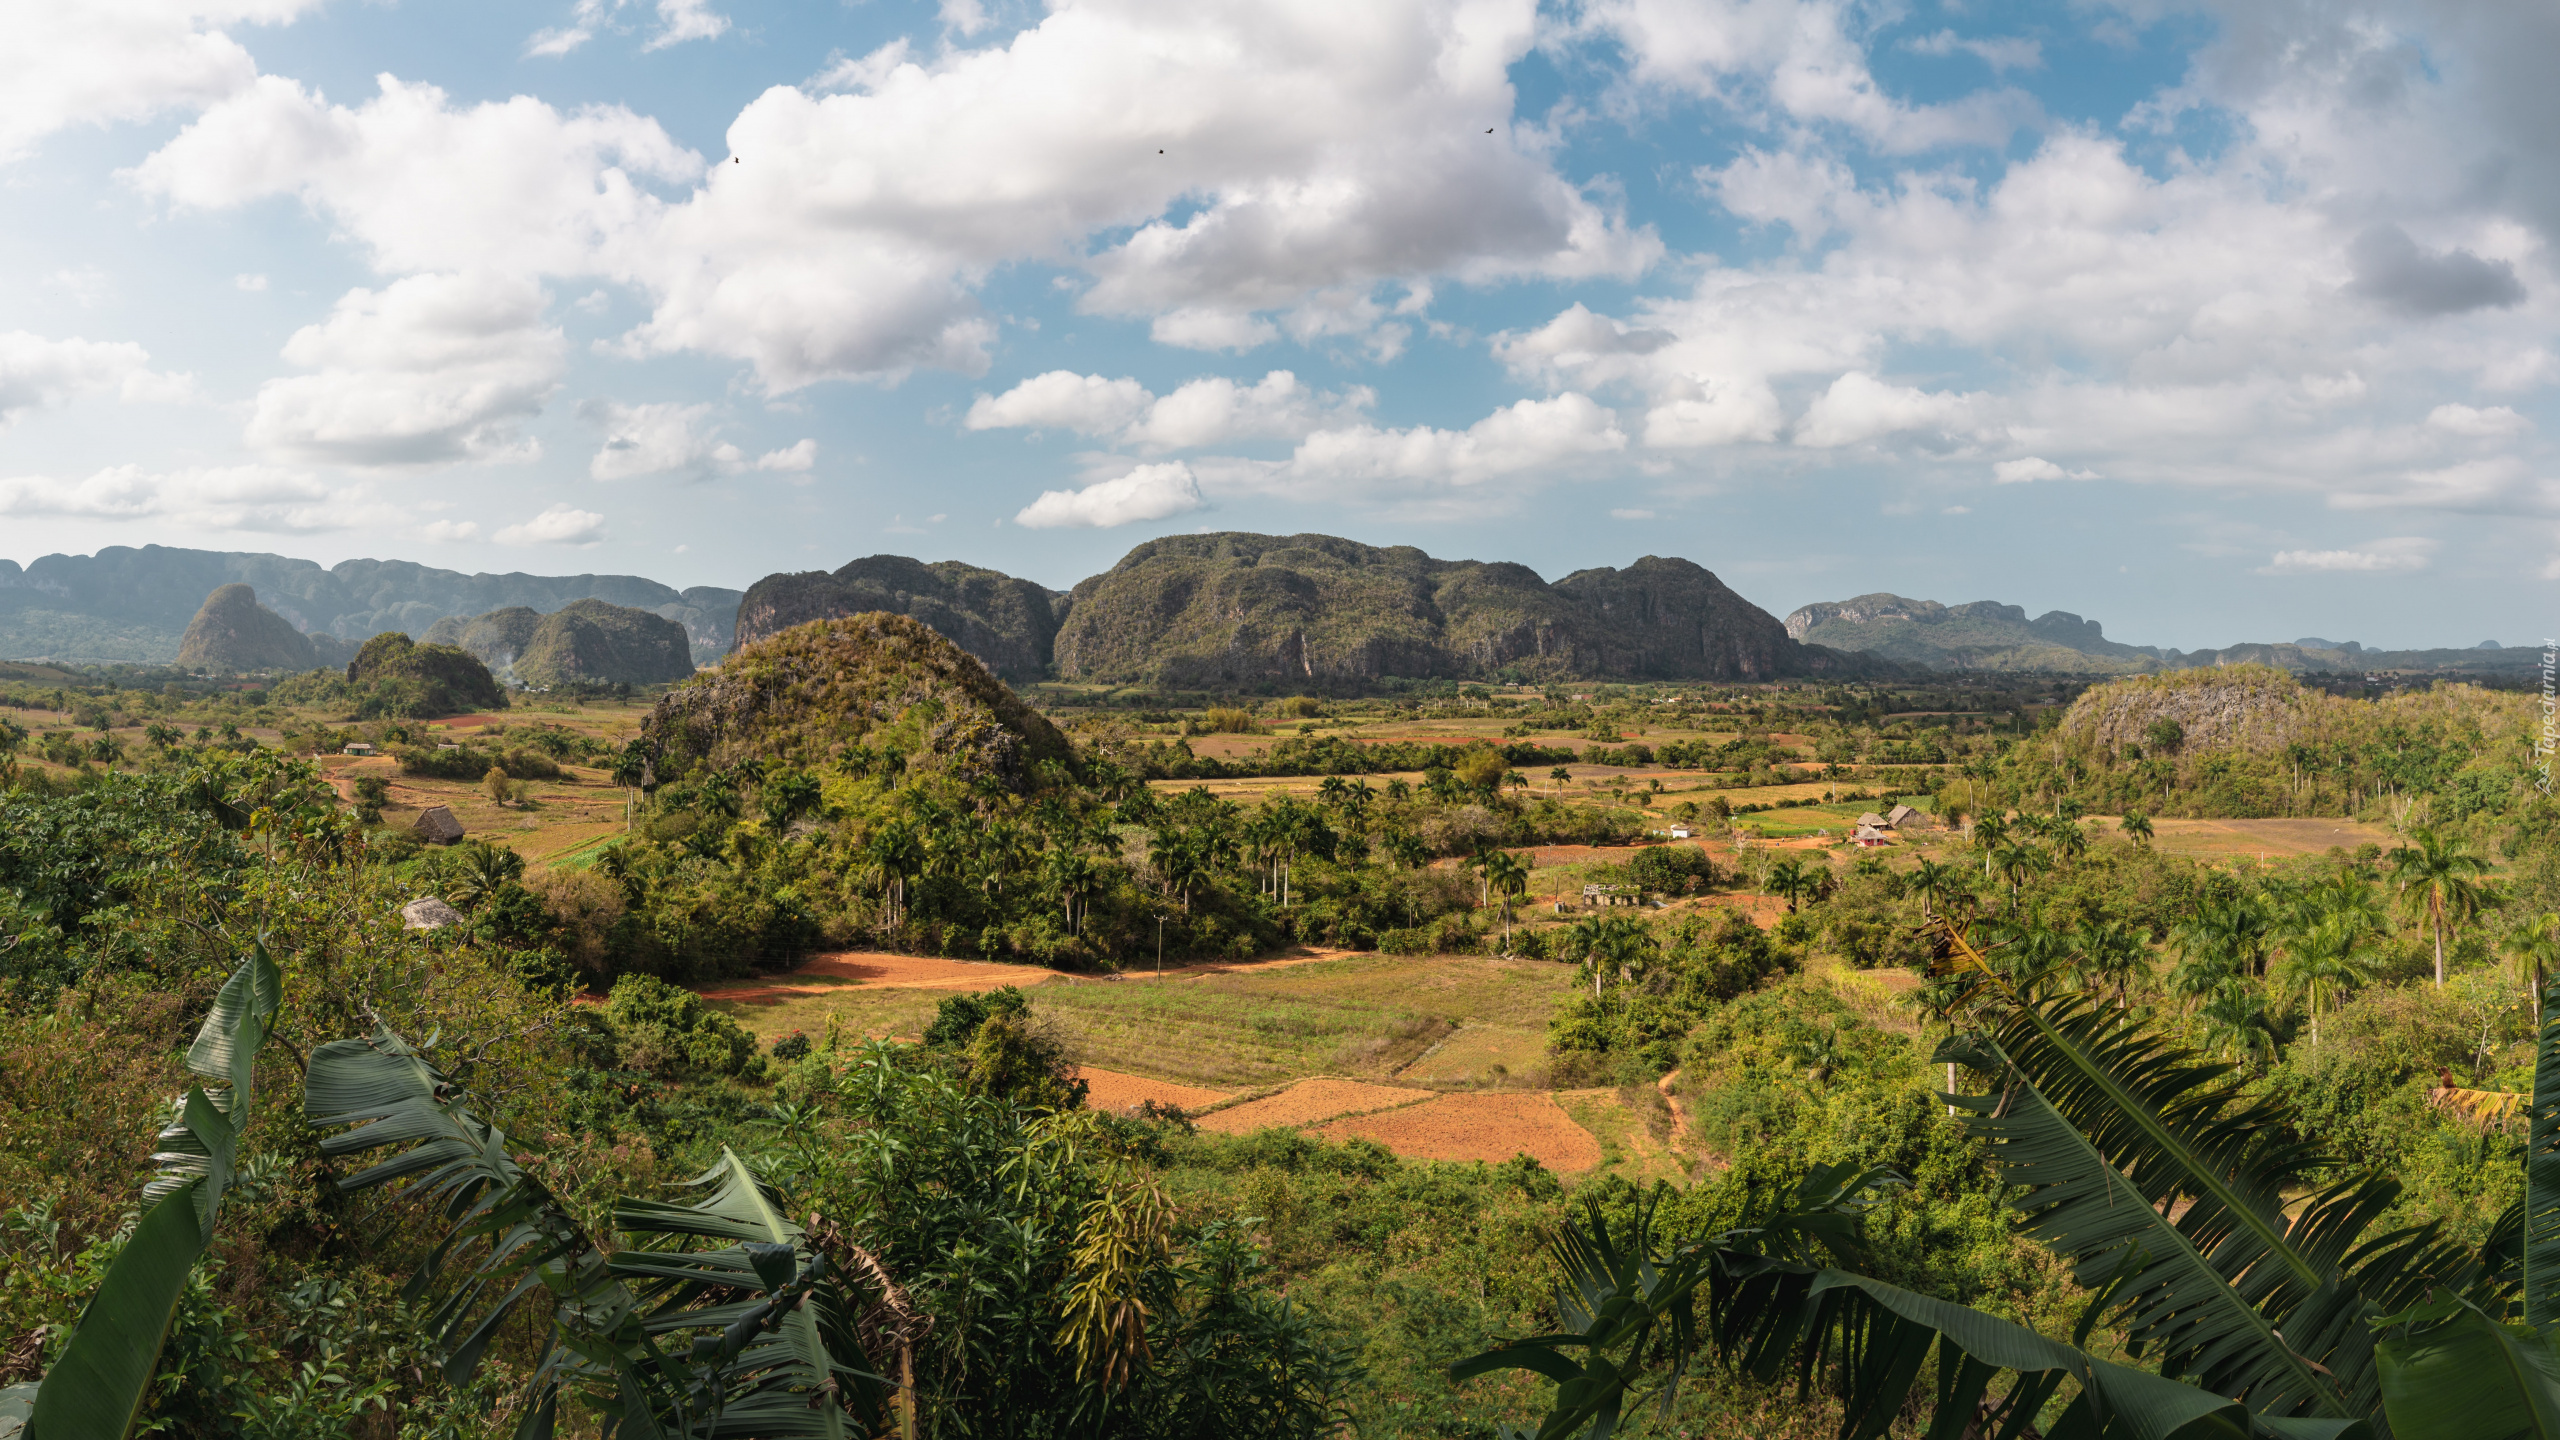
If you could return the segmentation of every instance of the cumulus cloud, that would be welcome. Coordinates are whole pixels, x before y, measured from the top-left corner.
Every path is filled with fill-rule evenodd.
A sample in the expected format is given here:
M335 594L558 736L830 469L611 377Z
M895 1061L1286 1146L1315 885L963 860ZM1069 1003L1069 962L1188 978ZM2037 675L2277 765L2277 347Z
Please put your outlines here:
M1890 436L1913 435L1952 443L1969 437L1978 426L1975 414L1982 397L1890 385L1860 371L1846 372L1811 403L1795 430L1795 444L1811 448L1835 448Z
M419 527L419 533L429 540L441 543L453 543L477 539L481 528L476 522L438 520Z
M155 472L133 465L105 468L78 479L30 476L0 478L0 516L16 519L163 520L196 529L294 534L339 530L384 520L390 513L359 488L332 488L308 473L255 464Z
M74 126L144 120L167 110L211 104L251 83L256 73L253 58L225 27L289 23L319 0L86 0L70 4L13 5L0 27L0 163L22 157L46 136Z
M1547 400L1524 400L1499 410L1461 431L1427 426L1387 429L1365 424L1317 431L1305 437L1286 461L1264 465L1228 460L1209 472L1222 483L1292 494L1327 493L1371 499L1469 489L1501 478L1526 475L1543 479L1581 461L1626 450L1628 442L1612 411L1581 394L1569 392Z
M562 332L541 324L545 296L531 281L481 273L411 276L376 291L359 288L340 298L325 321L298 330L284 346L284 358L311 373L268 381L259 390L245 437L253 446L301 459L369 466L528 458L539 450L517 430L556 390L564 365Z
M658 403L627 406L612 402L594 402L582 407L580 413L606 430L606 438L590 462L589 477L603 482L666 474L703 478L754 471L797 473L813 469L818 448L814 439L804 438L791 446L751 457L734 444L717 440L717 424L704 424L716 408L708 404Z
M2361 548L2347 549L2278 551L2257 573L2271 575L2352 574L2380 574L2411 573L2428 568L2437 542L2423 537L2393 537L2367 543Z
M1950 146L2001 146L2019 129L2041 120L2041 107L2018 90L1981 91L1938 105L1915 105L1893 98L1876 83L1854 30L1854 14L1842 0L1594 0L1581 8L1578 30L1615 41L1627 54L1632 82L1714 101L1744 117L1840 126L1879 151L1910 153ZM1993 52L2014 59L2016 50Z
M598 513L574 508L564 503L555 503L527 521L499 529L493 537L499 544L522 547L545 545L583 548L601 544L605 538L605 517Z
M1997 462L1992 466L1995 483L2006 485L2063 479L2095 479L2095 472L2084 470L2072 471L2042 457L2028 456Z
M1340 392L1317 392L1287 370L1274 370L1249 386L1221 376L1195 379L1159 398L1132 378L1109 379L1060 370L1032 377L1001 395L979 395L963 421L972 430L1003 428L1060 429L1146 450L1188 449L1254 438L1296 438L1355 417L1375 403L1375 392L1359 385Z
M1120 476L1090 484L1078 490L1046 491L1016 515L1015 522L1029 528L1106 528L1131 523L1163 519L1202 508L1205 503L1191 467L1181 461L1141 465Z
M2416 317L2454 314L2485 307L2511 308L2523 304L2527 294L2510 260L2487 260L2467 249L2454 248L2439 252L2424 251L2400 226L2385 225L2363 231L2348 248L2355 279L2347 287L2350 292L2376 301L2396 313Z
M2436 406L2427 416L2426 425L2449 434L2478 439L2503 439L2522 434L2534 428L2531 421L2506 405L2480 408L2458 403L2447 403Z
M36 410L57 408L82 395L113 389L131 401L176 400L191 394L191 382L186 376L161 374L148 369L148 352L140 345L127 342L95 342L78 338L52 340L23 331L0 332L0 428Z
M269 76L215 105L127 174L131 184L179 209L222 209L277 195L295 195L326 214L386 272L484 270L519 275L613 273L627 267L627 251L662 205L640 182L690 180L703 172L701 158L674 143L656 123L617 106L591 106L568 115L527 96L455 108L441 89L383 75L376 95L355 108L335 105L291 79Z

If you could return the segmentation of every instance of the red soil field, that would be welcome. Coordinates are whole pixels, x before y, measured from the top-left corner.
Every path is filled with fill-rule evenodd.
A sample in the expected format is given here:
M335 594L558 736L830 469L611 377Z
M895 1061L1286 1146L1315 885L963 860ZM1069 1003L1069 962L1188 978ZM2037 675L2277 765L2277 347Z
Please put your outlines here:
M1201 1117L1200 1127L1222 1133L1241 1134L1273 1126L1302 1127L1353 1111L1364 1111L1426 1099L1430 1091L1327 1078L1304 1080L1281 1092Z
M1079 1068L1079 1075L1088 1085L1088 1104L1092 1109L1117 1112L1131 1110L1147 1099L1189 1110L1196 1110L1229 1098L1229 1093L1088 1067Z
M1592 1169L1602 1159L1598 1140L1570 1119L1549 1095L1542 1093L1488 1092L1444 1095L1418 1105L1333 1122L1314 1130L1320 1137L1337 1142L1356 1137L1375 1140L1404 1158L1497 1163L1525 1152L1553 1172L1568 1173Z

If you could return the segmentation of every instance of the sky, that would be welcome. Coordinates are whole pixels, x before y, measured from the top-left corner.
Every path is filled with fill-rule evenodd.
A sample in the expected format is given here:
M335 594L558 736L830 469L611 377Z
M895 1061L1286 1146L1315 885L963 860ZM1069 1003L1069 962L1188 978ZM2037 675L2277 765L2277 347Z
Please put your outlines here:
M1315 531L1563 574L1653 554L1689 557L1771 612L1873 592L2081 613L2121 640L2190 648L2315 635L2385 647L2535 642L2560 628L2559 86L2560 8L2533 0L2428 3L1534 0L810 0L83 0L0 11L0 557L152 543L731 586L883 552L973 562L1064 588L1159 535Z

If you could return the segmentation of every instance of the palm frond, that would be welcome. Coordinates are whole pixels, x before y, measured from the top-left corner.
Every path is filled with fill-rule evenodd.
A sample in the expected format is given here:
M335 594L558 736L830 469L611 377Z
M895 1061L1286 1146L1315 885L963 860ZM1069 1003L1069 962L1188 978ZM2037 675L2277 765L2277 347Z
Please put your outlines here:
M2560 983L2555 983L2545 992L2526 1155L2526 1188L2521 1219L2524 1318L2528 1325L2543 1326L2560 1320Z
M627 1199L614 1208L615 1223L635 1244L608 1257L543 1183L516 1163L503 1132L471 1111L466 1095L397 1034L380 1025L371 1037L321 1046L312 1056L304 1104L315 1127L340 1130L320 1143L331 1157L403 1147L339 1184L351 1192L407 1181L400 1195L439 1205L450 1227L407 1287L412 1301L432 1298L428 1328L451 1381L467 1380L507 1314L539 1292L548 1292L553 1322L521 1436L548 1436L564 1386L579 1386L613 1432L629 1437L770 1437L774 1440L838 1440L875 1419L887 1384L859 1365L842 1276L803 1240L778 1195L731 1152L691 1185L705 1193L692 1204ZM730 1242L711 1249L683 1248L702 1239Z

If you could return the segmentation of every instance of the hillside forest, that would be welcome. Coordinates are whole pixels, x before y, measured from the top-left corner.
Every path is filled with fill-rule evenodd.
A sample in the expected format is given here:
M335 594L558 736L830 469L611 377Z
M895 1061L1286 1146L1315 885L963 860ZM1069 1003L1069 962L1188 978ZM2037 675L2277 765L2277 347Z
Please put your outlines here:
M1363 699L1010 686L924 623L875 612L779 629L691 679L614 696L509 697L470 649L377 636L348 670L277 679L17 667L0 691L0 1252L0 1432L231 1437L782 1436L1855 1435L2541 1435L2560 1411L2560 1165L2560 813L2538 768L2536 698L2453 683L2347 697L2249 665L2060 685L2044 679L1420 685ZM1394 1081L1446 1098L1570 1103L1612 1119L1590 1164L1406 1154L1346 1120L1245 1126L1220 1119L1311 1084ZM1110 1066L1176 1077L1175 1032L1232 1014L1234 1045L1295 1043L1283 983L1366 995L1383 1028L1205 1104L1098 1102ZM732 1002L845 955L1004 965L992 983L771 1013ZM1408 1023L1413 994L1473 975L1508 987L1523 1045L1464 1072L1421 1063L1491 1022ZM465 839L435 845L414 824L430 802L464 818Z

